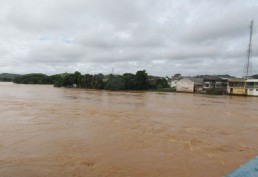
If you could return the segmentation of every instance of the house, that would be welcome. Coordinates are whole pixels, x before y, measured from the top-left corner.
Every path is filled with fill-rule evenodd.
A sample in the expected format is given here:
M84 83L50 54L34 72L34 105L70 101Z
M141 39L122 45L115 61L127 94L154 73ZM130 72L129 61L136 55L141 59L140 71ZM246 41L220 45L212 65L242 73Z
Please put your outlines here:
M246 94L252 96L258 96L258 79L248 79L247 78L245 87L246 89Z
M203 78L197 78L191 77L193 78L188 78L193 81L194 81L194 91L197 92L202 92L203 90Z
M229 79L227 91L228 94L241 95L258 96L258 79L231 79L230 81Z
M193 92L202 90L202 83L203 79L201 78L197 78L187 77L177 81L176 87L176 91L179 92L188 92L193 93Z
M227 91L228 79L226 78L215 77L211 77L209 78L204 78L203 81L203 91L204 93L215 92L226 93Z
M231 79L228 81L227 92L229 94L241 95L245 95L247 94L246 92L245 83L246 85L246 80L244 79Z
M176 87L176 91L179 92L194 92L194 82L191 80L187 78L184 78L178 81L177 82Z

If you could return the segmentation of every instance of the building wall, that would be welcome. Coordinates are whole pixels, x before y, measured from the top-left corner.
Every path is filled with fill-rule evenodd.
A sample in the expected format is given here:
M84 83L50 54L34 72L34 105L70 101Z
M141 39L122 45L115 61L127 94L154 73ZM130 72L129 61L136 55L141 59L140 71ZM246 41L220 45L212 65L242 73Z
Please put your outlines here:
M203 90L202 86L198 87L200 86L195 86L194 89L195 92L203 92Z
M194 82L188 79L185 78L180 80L177 82L176 89L176 91L181 92L194 92Z
M204 79L203 82L203 92L205 93L212 92L216 92L227 93L227 89L228 81L229 80L223 79L217 78L219 79Z
M244 95L246 95L245 88L243 87L228 87L227 92L229 94ZM232 93L231 91L232 88Z
M258 88L248 88L247 91L247 95L254 96L258 96Z
M248 79L246 82L247 95L254 96L258 96L258 79Z
M210 89L214 88L215 82L214 84L215 80L214 82L210 81L203 81L203 89L205 90L206 89Z

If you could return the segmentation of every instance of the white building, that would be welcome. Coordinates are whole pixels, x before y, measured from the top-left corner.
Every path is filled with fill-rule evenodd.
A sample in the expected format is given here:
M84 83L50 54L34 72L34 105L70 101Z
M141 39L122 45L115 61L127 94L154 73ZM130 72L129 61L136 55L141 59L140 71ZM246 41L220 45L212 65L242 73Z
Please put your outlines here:
M202 87L203 79L201 78L188 77L177 81L176 87L176 91L181 92L198 92L202 91Z
M252 96L258 96L258 79L248 79L247 81L246 79L246 84L245 89L246 87L246 94Z
M178 81L177 82L176 87L176 91L181 92L194 92L194 82L191 80L187 78L184 78Z

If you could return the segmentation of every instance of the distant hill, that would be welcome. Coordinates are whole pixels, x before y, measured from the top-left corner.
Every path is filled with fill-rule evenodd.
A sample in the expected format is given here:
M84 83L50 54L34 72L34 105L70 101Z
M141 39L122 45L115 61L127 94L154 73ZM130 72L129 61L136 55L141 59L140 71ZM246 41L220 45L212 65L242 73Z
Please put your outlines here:
M14 83L23 84L53 84L54 82L52 77L41 73L32 73L28 74L22 75L19 77L16 76L13 80Z
M226 74L223 74L219 75L200 75L194 76L200 78L205 78L216 77L229 78L234 78L236 77Z
M0 75L0 81L13 81L13 79L17 77L21 77L23 75L8 73L3 73L1 74Z
M252 76L252 78L257 79L258 79L258 74L256 74Z
M2 73L1 75L0 73L0 78L5 78L14 79L16 77L23 76L19 74L6 73Z

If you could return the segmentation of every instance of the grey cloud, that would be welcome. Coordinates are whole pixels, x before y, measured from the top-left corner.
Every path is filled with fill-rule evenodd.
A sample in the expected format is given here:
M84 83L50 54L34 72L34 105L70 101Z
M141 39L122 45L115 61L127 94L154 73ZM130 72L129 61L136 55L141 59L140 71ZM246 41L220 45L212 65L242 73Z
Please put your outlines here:
M258 20L258 3L254 0L247 1L235 0L226 1L220 0L209 1L199 0L195 1L191 0L182 1L170 0L162 0L158 1L152 0L133 1L129 0L76 0L72 1L66 0L45 1L37 0L1 0L0 5L0 65L0 72L17 72L21 73L40 72L51 74L62 72L72 72L76 70L91 73L109 73L114 66L116 73L135 72L140 69L146 69L150 74L161 75L172 75L177 72L189 75L209 73L213 74L222 73L241 75L245 61L249 34L248 25L253 18L257 27ZM258 64L257 31L256 26L254 31L252 60L254 71L258 73L256 69Z
M64 63L69 64L78 63L76 62L81 62L81 57L85 56L85 52L79 47L75 45L66 44L61 42L57 42L49 41L50 42L46 42L46 44L37 43L33 50L29 51L26 60L32 63L39 63L60 64Z
M185 33L186 35L183 36L186 40L196 42L200 42L212 40L217 40L221 38L226 39L238 38L239 37L245 36L248 28L248 21L249 23L252 19L256 19L258 18L257 7L248 6L245 8L242 6L237 6L235 7L231 7L231 9L227 11L223 12L218 11L216 12L216 16L214 16L208 17L210 16L203 17L197 20L196 20L190 24Z

